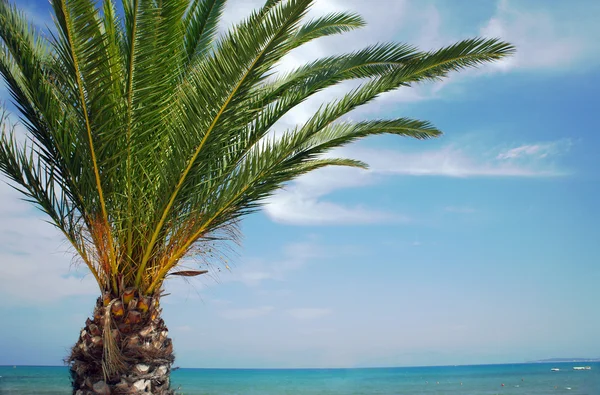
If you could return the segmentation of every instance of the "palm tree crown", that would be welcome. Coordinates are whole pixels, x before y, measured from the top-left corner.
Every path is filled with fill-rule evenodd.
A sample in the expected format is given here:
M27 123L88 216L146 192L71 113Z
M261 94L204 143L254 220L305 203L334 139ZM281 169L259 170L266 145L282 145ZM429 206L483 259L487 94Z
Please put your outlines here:
M385 92L424 81L442 78L455 71L496 60L513 53L512 45L493 39L469 39L435 51L424 52L406 44L380 43L350 53L322 58L285 73L276 73L276 66L289 51L318 38L360 28L365 22L356 14L340 12L309 20L305 18L313 0L267 0L263 6L221 35L217 28L226 0L122 0L123 12L117 12L113 0L52 0L56 30L43 34L6 0L0 0L0 69L31 141L20 145L14 133L4 130L0 142L0 169L21 192L45 212L94 275L102 291L115 294L132 286L144 294L156 293L184 256L210 254L213 243L234 238L236 220L258 208L263 200L287 182L307 172L330 165L364 167L364 162L322 155L329 151L366 136L387 133L423 139L438 136L441 132L426 121L403 118L348 121L341 117ZM352 79L362 83L349 93L320 107L306 123L274 135L272 126L287 113L319 91Z

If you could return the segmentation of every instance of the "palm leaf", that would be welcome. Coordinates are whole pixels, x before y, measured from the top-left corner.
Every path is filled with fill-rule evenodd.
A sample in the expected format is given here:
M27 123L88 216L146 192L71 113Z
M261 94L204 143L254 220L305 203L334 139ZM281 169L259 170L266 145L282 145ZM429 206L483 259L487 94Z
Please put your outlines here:
M192 63L196 58L201 58L210 50L216 35L218 22L222 14L226 1L224 0L194 0L186 14L183 24L185 31L185 53L187 57L185 63Z
M357 51L321 58L284 73L276 71L282 60L294 49L319 38L363 27L362 17L349 13L334 13L304 21L312 0L270 0L223 34L217 33L226 0L174 0L170 1L122 0L122 16L112 0L55 0L53 6L57 29L44 35L28 22L18 9L0 0L0 71L29 136L28 144L19 144L5 116L1 120L4 127L0 140L0 171L26 199L36 204L63 234L94 275L102 291L118 292L121 288L136 287L143 295L159 292L167 275L190 276L205 273L205 269L176 270L183 257L199 256L212 260L211 250L220 243L236 239L238 220L260 208L265 199L298 176L330 165L366 168L366 164L351 158L330 158L332 150L371 135L390 134L420 139L436 138L441 132L428 122L405 118L347 121L348 114L384 93L423 82L445 78L452 73L509 56L515 48L499 40L474 38L427 53L402 43L378 43ZM273 133L281 118L317 93L350 80L360 84L347 94L325 103L303 124Z

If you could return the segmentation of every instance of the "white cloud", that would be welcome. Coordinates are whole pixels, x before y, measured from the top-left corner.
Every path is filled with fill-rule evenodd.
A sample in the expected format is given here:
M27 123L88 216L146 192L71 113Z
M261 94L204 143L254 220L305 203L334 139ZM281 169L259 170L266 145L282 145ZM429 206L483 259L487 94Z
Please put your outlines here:
M289 315L295 319L300 320L312 320L324 317L332 314L332 310L325 308L293 308L295 309L290 309L285 312Z
M360 248L352 245L321 245L315 238L311 238L307 241L290 243L283 247L279 258L270 260L259 258L248 258L240 265L229 272L220 274L219 281L223 283L228 282L239 282L249 287L255 288L256 292L263 295L278 297L289 295L290 291L286 289L266 291L258 288L264 281L284 282L293 273L310 265L330 258L348 255L355 255L363 253Z
M467 177L479 176L522 177L556 176L563 173L558 170L533 164L499 163L473 158L468 154L451 146L440 150L414 154L362 150L356 158L365 158L372 167L369 173L354 169L328 169L308 175L288 186L270 199L265 209L266 214L276 222L301 225L363 224L407 221L406 216L360 205L350 206L328 201L324 196L335 190L373 184L375 175L392 174ZM419 85L386 93L370 104L355 110L351 116L365 117L391 110L391 106L399 103L418 102L442 97L446 87L494 70L530 69L559 66L577 58L584 52L580 45L583 29L562 29L566 24L544 10L529 11L520 9L522 3L499 1L496 12L480 30L480 34L502 38L518 46L518 55L496 65L488 65L481 70L469 70L439 82ZM287 70L325 55L348 52L376 42L402 40L424 49L431 49L450 44L460 38L448 23L454 18L441 12L434 4L406 0L390 2L367 2L355 0L316 1L308 16L312 17L338 11L349 11L359 13L367 22L366 27L347 33L317 40L295 50L283 59L278 70ZM327 89L295 108L274 126L275 134L292 126L303 123L324 103L339 97L358 84L354 82ZM238 20L252 8L261 4L258 0L253 2L231 2L226 15L227 22ZM516 155L518 151L498 153L498 160L503 155ZM265 274L257 272L255 281L259 281ZM549 147L540 147L540 152L544 149L550 154ZM338 180L344 185L329 185ZM478 33L473 29L472 37Z
M463 149L451 145L440 149L409 153L388 150L368 149L356 147L344 148L345 155L364 161L370 165L370 172L377 174L420 176L467 177L548 177L564 175L562 171L545 166L546 163L526 165L514 163L509 163L487 158L481 158Z
M277 281L284 281L287 275L302 268L312 261L326 257L330 254L314 241L307 241L287 244L282 250L282 258L271 261L267 261L263 259L249 259L230 273L221 276L220 280L224 282L240 282L250 287L256 287L266 280Z
M408 218L399 215L381 210L367 208L359 206L350 206L324 201L321 198L331 192L340 189L362 187L372 184L376 181L370 172L366 172L359 169L349 168L340 168L332 167L313 172L301 177L271 198L265 208L265 213L276 222L301 225L361 224L406 221Z
M563 14L559 11L561 5L566 7L567 3L555 3L552 11L547 7L536 9L527 9L528 2L502 0L498 2L496 13L479 32L484 36L501 38L515 45L517 49L516 55L488 66L488 68L504 70L517 69L537 69L562 68L586 60L591 56L595 56L597 61L597 42L591 32L597 30L595 20L586 11L587 6L579 6L574 1Z
M310 19L330 12L349 11L361 15L366 21L366 27L346 33L316 40L295 50L283 59L278 70L287 70L326 55L349 52L379 42L387 42L400 39L425 50L436 49L453 43L463 38L478 36L499 37L516 45L518 54L501 61L485 65L479 70L469 69L438 82L419 84L409 88L404 88L381 95L378 99L355 111L363 117L390 110L390 105L438 99L448 93L447 86L454 86L495 70L533 70L562 67L582 62L593 56L599 60L596 40L590 31L597 31L595 20L585 12L585 7L567 7L569 18L564 18L560 12L554 12L549 7L529 10L523 2L500 0L495 13L479 29L474 25L471 30L456 26L456 20L460 20L460 8L437 7L436 3L419 0L371 1L351 0L316 0L308 15ZM275 129L280 130L304 122L322 104L340 96L350 87L357 84L342 84L342 86L328 89L294 109L277 124ZM231 1L224 16L228 23L240 19L252 9L261 5L262 1ZM324 206L320 209L327 212L331 207ZM338 216L349 216L343 211Z
M308 13L306 20L330 13L343 11L357 13L367 22L365 27L337 35L321 38L304 45L294 50L282 59L276 70L280 72L285 72L319 58L336 54L348 53L381 42L398 41L398 37L402 37L402 41L427 50L450 44L454 41L442 32L443 18L435 5L429 3L425 6L421 3L404 0L367 2L359 0L316 0ZM360 84L357 80L329 88L315 95L292 110L274 126L275 130L285 129L306 121L321 105L341 96L349 90ZM410 88L403 88L383 95L375 101L365 106L360 112L377 113L382 111L381 103L407 103L439 98L441 89L449 82L445 81L417 85ZM263 5L263 0L238 1L230 1L225 9L221 29L240 21L254 9Z
M260 307L252 308L230 309L224 310L219 313L221 317L231 320L242 320L255 318L267 315L273 310L273 306L262 306Z
M342 148L336 152L336 156L355 158L369 164L370 168L365 172L377 175L433 176L452 177L555 177L567 175L566 171L556 166L552 159L568 150L573 143L570 139L533 143L520 145L514 148L492 151L485 154L479 153L477 149L467 145L463 148L454 143L436 149L408 152L363 148L356 145ZM510 158L516 160L504 160Z
M324 169L301 178L273 197L264 209L272 220L283 223L303 225L366 224L388 222L404 222L410 220L404 215L361 205L346 205L326 199L327 195L339 189L364 187L379 182L385 175L424 175L454 177L526 177L560 176L565 172L538 161L554 154L556 146L542 143L522 146L498 153L496 159L478 158L463 150L450 146L442 149L413 153L363 149L356 147L345 149L349 157L365 160L372 167L368 172L355 169ZM377 42L395 40L399 37L426 49L448 44L453 41L452 35L445 34L447 18L434 5L408 0L366 2L357 0L317 0L309 16L344 10L356 11L367 20L367 27L353 32L316 41L290 54L283 62L282 69L290 68L327 54L346 52ZM561 29L566 22L560 21L545 11L525 11L518 8L522 3L501 1L495 14L480 31L489 35L499 36L515 43L519 48L519 54L508 66L528 68L562 65L568 59L578 59L583 50L581 46L590 44L579 39L583 29ZM38 238L39 247L31 248L31 244L6 247L0 252L2 260L20 268L0 277L1 291L16 295L26 294L25 287L15 286L31 273L46 273L56 296L96 292L91 275L81 279L68 273L69 256L52 253L61 238L50 226L26 213L22 218L1 221L14 232L13 238L27 239L29 227L38 230L51 239ZM422 85L412 89L403 89L384 96L360 112L382 111L384 103L418 101L439 97L446 81L439 84ZM321 103L340 96L351 84L326 91L291 112L280 124L285 127L305 121ZM238 279L247 284L258 284L265 280L283 278L284 268L278 271L263 263L255 263L255 270L243 272ZM231 1L226 8L225 23L230 24L248 15L251 10L263 4L263 0ZM14 214L19 210L29 213L26 205L3 196L3 204L13 206L6 211ZM40 23L44 20L43 15L30 7L27 12ZM29 257L11 254L15 248ZM294 264L294 258L285 258L286 262ZM530 161L525 163L519 162L527 157ZM37 285L34 289L49 290Z
M451 145L438 149L415 152L402 152L380 149L373 149L351 146L336 150L332 155L357 159L370 164L369 170L349 168L328 168L316 171L301 177L271 198L264 208L266 214L275 222L297 225L327 225L405 222L410 219L403 215L379 209L361 206L351 206L324 200L327 195L336 190L363 187L376 183L386 176L409 176L468 177L557 177L569 174L546 159L565 151L571 143L569 139L558 141L524 145L498 153L489 157L482 157L475 153ZM528 153L526 160L505 160L509 158L518 159Z
M277 222L298 225L330 225L379 223L405 221L404 217L389 213L380 210L364 208L359 206L352 207L325 201L321 201L315 197L308 197L304 195L302 190L297 188L291 188L289 191L280 193L272 199L266 209L267 215Z
M225 7L219 28L220 32L223 33L234 24L241 22L245 18L249 16L253 10L257 9L263 5L265 1L259 0L245 0L239 1L228 1Z
M571 147L572 143L568 138L564 140L531 144L527 144L523 145L503 151L498 154L497 159L510 160L525 158L536 158L541 159L549 156L561 154L567 151Z
M541 155L542 157L546 155L545 153L540 154L541 146L539 145L524 145L519 147L508 150L500 153L497 157L499 159L512 159L524 156L535 155Z
M71 264L72 256L60 232L42 219L40 215L30 204L20 200L20 195L5 183L5 178L0 178L0 185L0 246L0 295L16 304L50 303L66 297L99 294L99 289L93 277L89 274L82 278L83 273L87 273L87 269L83 268L75 270Z

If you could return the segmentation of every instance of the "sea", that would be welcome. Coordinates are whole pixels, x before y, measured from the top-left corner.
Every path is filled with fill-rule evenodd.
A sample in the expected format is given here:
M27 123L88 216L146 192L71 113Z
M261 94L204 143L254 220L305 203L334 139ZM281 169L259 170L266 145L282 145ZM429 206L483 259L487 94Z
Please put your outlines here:
M397 395L401 394L412 395L482 395L511 394L535 395L540 394L600 395L600 363L552 363L427 367L345 369L178 369L172 373L173 388L181 395ZM48 395L71 394L67 367L0 366L0 395ZM590 366L592 370L573 370L573 366ZM559 367L559 372L550 370Z

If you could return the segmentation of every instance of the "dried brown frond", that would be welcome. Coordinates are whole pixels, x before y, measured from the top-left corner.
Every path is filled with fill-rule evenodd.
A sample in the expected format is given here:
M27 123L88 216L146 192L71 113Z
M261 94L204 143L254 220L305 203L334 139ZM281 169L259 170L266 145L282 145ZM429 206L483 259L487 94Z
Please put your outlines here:
M104 375L105 381L108 381L111 377L116 376L125 371L128 367L118 346L112 331L113 321L112 322L111 311L114 305L119 299L115 299L110 302L105 311L103 319L104 320L104 324L102 336L103 344L103 349L102 368Z
M190 243L190 238L194 236L199 226L203 226L200 218L176 228L169 238L169 242L166 246L159 262L151 267L152 271L147 277L151 279L150 290L160 289L166 277L175 268L184 268L190 271L199 269L210 269L214 267L222 267L229 268L230 254L235 252L235 246L240 244L241 235L237 221L232 221L224 225L209 234L201 235ZM181 258L174 255L189 243L186 253ZM189 261L196 261L196 267L189 267L181 264Z

